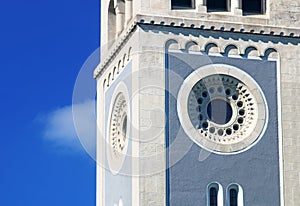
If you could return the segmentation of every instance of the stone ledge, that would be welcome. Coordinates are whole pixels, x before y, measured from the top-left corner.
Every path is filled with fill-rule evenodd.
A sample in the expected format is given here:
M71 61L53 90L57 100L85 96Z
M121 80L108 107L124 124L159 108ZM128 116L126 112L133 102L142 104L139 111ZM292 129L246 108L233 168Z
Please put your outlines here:
M298 28L282 27L254 24L237 23L222 21L224 22L213 20L204 20L189 18L180 18L159 16L155 16L137 15L136 18L136 22L139 24L146 24L164 26L186 28L200 29L204 30L223 31L241 33L254 34L274 36L278 36L296 38L300 38L300 29Z
M280 27L264 25L239 23L227 22L222 22L214 20L202 20L190 18L180 18L172 17L140 15L136 15L129 24L126 30L124 30L113 46L110 49L106 57L97 67L94 72L94 78L97 78L104 72L106 68L123 47L129 39L130 35L135 29L137 25L151 25L171 27L184 28L215 31L224 32L229 32L249 34L253 34L267 36L273 36L289 38L300 38L300 28Z

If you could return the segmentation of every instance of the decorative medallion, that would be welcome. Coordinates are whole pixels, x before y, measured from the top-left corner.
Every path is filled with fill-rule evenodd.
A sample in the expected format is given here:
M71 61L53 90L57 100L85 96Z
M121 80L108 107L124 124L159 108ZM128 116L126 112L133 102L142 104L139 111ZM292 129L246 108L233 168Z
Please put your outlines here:
M267 105L263 94L257 83L248 75L239 69L228 65L217 64L205 66L197 70L187 77L182 86L179 92L178 99L178 112L181 123L185 131L191 139L202 147L210 151L217 153L235 153L243 151L249 148L260 138L265 128L267 117Z

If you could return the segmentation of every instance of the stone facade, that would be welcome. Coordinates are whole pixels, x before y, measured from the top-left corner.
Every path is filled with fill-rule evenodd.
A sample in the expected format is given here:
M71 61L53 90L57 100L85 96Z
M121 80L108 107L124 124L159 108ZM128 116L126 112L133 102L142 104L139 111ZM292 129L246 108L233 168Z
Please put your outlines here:
M209 55L230 56L238 58L260 59L276 61L278 66L277 82L278 86L278 132L281 182L281 205L294 206L300 205L300 143L298 132L300 126L299 115L300 103L298 95L300 91L300 52L299 48L300 40L300 3L293 1L283 1L267 0L265 15L243 15L241 8L236 1L231 2L232 8L227 12L207 12L205 3L200 0L195 0L195 9L181 10L171 10L171 0L111 1L102 1L101 10L101 42L102 46L101 57L101 63L95 70L98 88L98 140L97 145L98 151L97 182L97 206L104 205L104 192L105 173L103 167L105 160L105 141L102 137L107 123L103 119L104 109L103 105L105 93L113 82L118 81L118 77L129 62L132 62L131 108L132 140L132 156L136 157L132 162L132 197L122 197L132 199L132 205L166 205L167 182L165 171L167 166L166 157L166 141L165 72L165 63L166 48L177 49L187 52L202 52ZM109 8L111 8L112 15L116 15L114 25L108 15ZM109 28L111 26L120 28Z

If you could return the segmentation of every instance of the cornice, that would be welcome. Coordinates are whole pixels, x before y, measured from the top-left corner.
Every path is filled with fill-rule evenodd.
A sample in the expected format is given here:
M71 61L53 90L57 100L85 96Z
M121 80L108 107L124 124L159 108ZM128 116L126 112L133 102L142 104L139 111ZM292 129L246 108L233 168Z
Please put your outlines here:
M136 28L137 24L136 19L132 19L134 20L130 21L126 29L120 35L116 41L111 47L108 52L108 54L102 62L98 65L94 71L94 78L96 79L105 71L106 67L110 64L120 51L126 43L128 40L134 29Z
M181 28L186 28L202 30L206 30L224 32L231 32L245 34L251 34L267 36L272 36L288 38L300 38L300 28L295 28L279 26L274 26L254 24L239 23L222 21L212 20L205 20L189 18L182 18L165 16L145 15L136 15L130 22L127 27L122 33L113 45L109 51L106 57L97 67L94 72L94 78L97 79L105 70L110 64L124 46L128 40L132 33L138 25L148 25L161 26Z
M161 16L157 16L137 15L136 18L136 22L139 24L147 24L173 27L188 28L206 30L220 31L242 33L263 35L288 37L295 38L300 38L300 28L295 28L279 26L274 26L255 24L239 23L235 22L212 20L204 20L192 18L182 18Z

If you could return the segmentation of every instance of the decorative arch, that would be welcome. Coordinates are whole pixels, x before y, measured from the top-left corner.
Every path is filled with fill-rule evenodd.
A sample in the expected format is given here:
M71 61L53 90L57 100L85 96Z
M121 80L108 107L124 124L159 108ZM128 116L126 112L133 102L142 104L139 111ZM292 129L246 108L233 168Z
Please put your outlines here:
M239 55L239 49L236 45L230 44L226 46L224 50L224 54L227 55Z
M185 50L188 52L189 51L200 51L200 48L198 44L196 43L198 42L192 41L188 41L185 46Z
M279 58L279 54L277 50L273 48L269 48L265 50L264 54L264 58L269 59L277 59Z
M117 69L118 73L121 71L122 67L122 62L123 61L119 60L118 65L118 71Z
M260 56L259 52L257 48L253 46L250 46L246 48L244 53L246 57L258 57Z
M112 81L112 77L110 76L112 76L110 72L108 76L107 80L108 78L107 85L108 87L110 85Z
M126 55L127 57L126 52L123 56L123 60L122 67L124 67L126 62Z
M211 43L207 43L204 48L205 53L209 54L210 53L220 53L220 50L216 43L210 42Z
M166 41L165 46L165 50L168 51L170 49L180 49L180 47L178 41L177 41L173 39L168 39L170 40Z
M104 90L107 86L107 80L105 78L103 81L103 88Z
M113 79L112 77L113 81L115 79L117 74L116 71L117 70L115 66L113 69Z
M129 61L131 57L131 54L132 48L131 46L128 50L127 59L127 61Z

